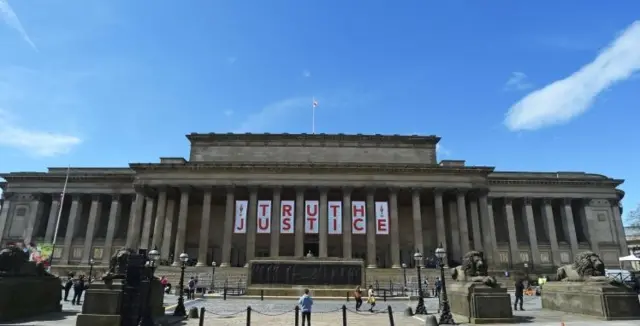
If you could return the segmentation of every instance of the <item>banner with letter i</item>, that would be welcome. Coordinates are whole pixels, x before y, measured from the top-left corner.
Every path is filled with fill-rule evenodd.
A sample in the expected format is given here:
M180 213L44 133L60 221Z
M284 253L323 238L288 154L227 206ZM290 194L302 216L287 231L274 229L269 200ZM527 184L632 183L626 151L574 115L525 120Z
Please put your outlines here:
M248 200L237 200L235 207L235 214L234 233L239 234L246 234L246 225L248 205Z
M342 201L328 201L328 234L342 234Z
M389 215L388 202L384 201L379 202L375 202L376 220L376 234L381 235L389 235Z

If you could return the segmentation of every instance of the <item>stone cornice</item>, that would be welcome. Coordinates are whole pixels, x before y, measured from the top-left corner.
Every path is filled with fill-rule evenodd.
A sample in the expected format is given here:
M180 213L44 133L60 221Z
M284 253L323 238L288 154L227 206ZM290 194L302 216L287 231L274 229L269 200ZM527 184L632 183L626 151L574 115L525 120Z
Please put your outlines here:
M98 168L73 168L69 174L69 182L102 182L106 181L115 182L133 182L135 176L135 172L129 168L117 169L106 168L102 169ZM16 172L0 174L0 178L4 179L9 183L19 181L31 181L64 182L66 178L66 171L62 173L58 173L54 168L50 168L48 172Z
M609 178L603 175L578 172L561 172L557 173L547 172L507 172L495 171L488 175L488 185L559 185L582 186L609 186L614 188L622 184L625 180Z
M264 133L256 134L248 133L244 134L222 133L193 133L186 135L192 145L204 144L220 146L283 146L326 147L415 147L430 148L435 146L439 142L441 138L433 135L426 136L412 135L408 136L402 135L382 135L378 134L374 135L355 134L286 134L288 133L274 134Z
M420 164L397 164L393 163L383 164L349 163L340 163L272 162L249 163L243 162L203 162L191 163L183 164L139 163L131 163L129 167L138 172L172 172L195 171L243 172L265 172L282 173L311 172L342 173L361 172L384 173L422 173L468 175L476 175L485 176L493 171L493 167L441 167L436 165Z

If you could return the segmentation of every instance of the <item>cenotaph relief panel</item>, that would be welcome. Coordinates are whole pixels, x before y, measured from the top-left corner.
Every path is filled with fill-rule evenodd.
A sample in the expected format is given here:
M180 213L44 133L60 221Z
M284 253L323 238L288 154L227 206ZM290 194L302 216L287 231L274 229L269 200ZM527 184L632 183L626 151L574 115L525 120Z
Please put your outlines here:
M540 260L542 264L551 264L550 253L546 251L542 252L540 252Z
M519 256L521 264L522 263L526 263L530 262L530 255L528 251L520 251Z
M571 263L571 257L570 252L566 251L562 251L560 254L560 259L562 264L567 264Z

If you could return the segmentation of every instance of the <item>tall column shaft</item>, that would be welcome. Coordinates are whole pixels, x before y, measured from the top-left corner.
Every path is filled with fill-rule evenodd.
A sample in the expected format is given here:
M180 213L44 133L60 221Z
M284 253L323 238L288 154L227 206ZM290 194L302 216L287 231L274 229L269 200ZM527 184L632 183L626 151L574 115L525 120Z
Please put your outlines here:
M2 243L3 238L6 227L8 220L9 212L11 208L11 202L10 197L6 194L8 193L4 193L5 198L4 201L3 205L0 210L0 243Z
M45 240L44 238L45 243L51 244L53 240L55 230L58 216L60 208L60 195L56 194L52 196L52 201L47 222L47 225L45 233Z
M105 240L105 244L103 250L102 263L108 266L112 254L112 250L114 237L117 230L121 213L121 209L120 200L121 196L117 194L112 195L110 208L108 220L107 230Z
M176 199L172 198L167 199L166 211L164 217L165 220L163 229L162 245L161 254L161 258L168 261L172 251L172 243L174 231L174 221L176 205Z
M620 211L619 200L611 200L611 207L613 215L613 221L615 222L616 232L618 239L618 243L620 250L620 256L626 256L629 252L625 235L623 224L621 217Z
M93 258L92 248L93 246L93 239L99 222L101 211L101 203L99 195L93 195L91 203L89 217L85 238L82 260L81 263L84 264L88 264L89 260Z
M208 188L204 190L202 209L199 244L198 253L198 259L197 266L208 266L207 256L209 245L210 223L211 214L212 192L212 188Z
M320 188L319 213L319 254L318 252L319 257L324 258L328 257L328 197L328 189L323 187L324 188Z
M422 224L421 208L420 193L420 189L413 189L412 194L412 214L414 234L414 242L415 250L418 251L424 255L423 233ZM424 263L424 259L420 263L422 266Z
M487 193L481 193L479 200L480 212L481 218L485 253L489 260L495 264L499 261L499 255L497 251L497 244L495 228L495 223L493 211L493 203L492 199L488 197Z
M460 233L458 222L457 206L457 202L452 200L447 202L449 214L450 236L447 240L449 241L450 251L449 258L457 261L461 261L463 254L461 254ZM446 222L446 216L445 218L445 224Z
M29 243L33 242L32 239L36 231L37 231L40 217L42 203L41 200L42 195L38 194L34 194L34 198L30 204L29 215L27 222L27 226L25 229L23 236L24 242L28 244Z
M525 198L524 201L523 211L523 215L526 219L528 234L529 242L531 253L531 257L534 268L538 268L540 266L541 262L540 254L538 244L533 211L531 198Z
M304 204L304 188L296 188L295 210L294 233L294 241L295 245L294 254L297 257L304 257Z
M153 218L154 213L155 199L151 196L147 196L145 200L146 204L144 215L144 221L143 226L140 243L140 249L149 249L150 236Z
M342 189L343 194L342 207L343 205L342 214L342 224L343 232L342 236L343 254L343 258L348 259L352 259L352 226L351 189L346 187Z
M389 192L390 220L390 224L389 226L390 230L391 258L392 268L401 268L400 256L399 235L400 230L397 199L398 195L397 189L393 188Z
M166 209L167 195L167 191L164 187L159 189L156 211L156 216L153 231L153 235L151 244L151 248L160 248L162 245L162 241L164 234L164 228Z
M470 251L469 234L468 224L467 219L467 214L465 198L465 192L458 192L456 195L457 212L458 216L458 222L460 239L460 243L461 253L463 256Z
M128 225L126 247L128 248L135 249L139 246L140 230L142 221L142 217L144 202L144 194L138 190L136 194L135 199L132 203Z
M367 249L367 268L377 268L377 258L376 231L375 218L376 220L375 204L374 200L375 196L375 189L367 189L366 199L367 231L366 229Z
M507 222L508 232L509 249L510 257L510 265L516 264L520 262L519 253L515 223L514 214L513 209L512 198L504 198L504 209Z
M223 235L222 252L222 258L221 267L230 267L231 253L231 248L233 232L233 227L235 208L235 189L232 187L228 187L226 194L226 201L225 214Z
M434 201L436 221L437 240L440 245L447 251L447 256L448 256L447 239L446 237L447 235L444 217L443 200L442 195L442 191L438 189L434 190ZM448 266L448 258L449 257L445 257L444 261Z
M280 256L279 252L280 246L280 234L281 200L281 188L276 186L273 190L272 204L271 217L271 223L270 246L270 257L276 257Z
M484 252L483 241L481 226L481 222L479 216L479 208L477 199L472 197L469 201L469 208L472 226L473 242L473 250L478 251Z
M592 251L600 255L599 244L596 234L597 230L592 212L590 206L591 199L584 198L581 200L580 211L579 209L580 218L583 224L583 228L587 237Z
M187 188L181 188L180 191L180 202L178 216L178 220L176 238L174 248L174 259L173 266L180 266L181 263L179 258L180 254L184 252L185 248L187 225L188 212L189 202L189 198L191 189Z
M572 259L577 255L579 250L576 233L575 225L573 217L573 213L571 203L571 199L563 199L563 208L561 211L563 219L563 224L566 229L567 234L571 249L571 253Z
M555 225L551 199L545 199L543 203L543 219L546 233L548 234L551 249L552 261L553 266L559 266L562 264L560 256L558 241Z
M258 193L258 189L254 187L249 189L249 200L247 216L247 223L246 246L246 262L245 266L248 266L248 262L255 258L256 239L257 225L257 213Z
M63 265L67 265L70 259L72 247L72 241L75 234L76 225L80 217L82 210L82 204L80 195L74 194L72 197L72 203L65 236L64 241L60 264Z

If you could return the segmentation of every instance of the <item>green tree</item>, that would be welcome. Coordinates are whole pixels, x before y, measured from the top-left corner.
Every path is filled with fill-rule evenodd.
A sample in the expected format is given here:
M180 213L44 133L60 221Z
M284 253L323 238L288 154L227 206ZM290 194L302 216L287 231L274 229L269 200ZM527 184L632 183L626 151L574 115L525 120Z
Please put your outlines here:
M635 228L640 228L640 204L638 204L635 209L630 210L627 214L626 220L625 223L628 227Z

